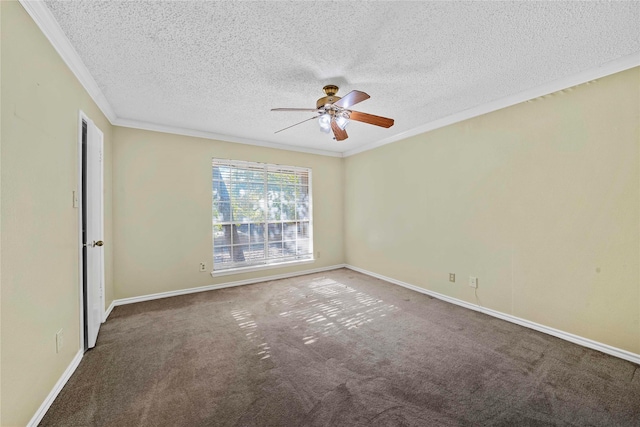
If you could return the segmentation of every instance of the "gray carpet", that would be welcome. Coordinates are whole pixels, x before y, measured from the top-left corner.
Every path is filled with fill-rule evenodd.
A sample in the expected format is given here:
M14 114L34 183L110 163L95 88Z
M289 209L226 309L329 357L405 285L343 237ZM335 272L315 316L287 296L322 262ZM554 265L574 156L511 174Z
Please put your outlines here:
M588 349L345 269L334 271L117 307L102 327L96 348L89 351L40 424L44 426L640 426L640 371L637 365Z

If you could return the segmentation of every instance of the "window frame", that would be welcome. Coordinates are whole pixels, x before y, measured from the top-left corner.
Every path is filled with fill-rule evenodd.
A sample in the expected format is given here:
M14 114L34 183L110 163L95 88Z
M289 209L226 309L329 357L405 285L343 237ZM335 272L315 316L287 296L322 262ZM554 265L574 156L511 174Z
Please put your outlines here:
M264 170L264 176L263 183L264 187L263 197L264 201L262 208L264 212L264 222L246 221L224 221L217 223L217 219L214 215L214 185L215 180L212 176L211 206L212 232L212 269L211 273L213 277L286 267L296 265L310 264L315 262L313 234L313 189L312 169L307 167L293 166L259 162L225 159L212 157L211 169L212 173L215 167L226 166L230 168ZM259 260L247 265L232 265L223 269L216 269L215 225L222 225L263 224L264 228L264 238L265 248L268 249L269 223L282 224L293 222L297 224L308 223L308 248L308 252L303 255L296 254L289 256L281 257L282 261L278 262L278 258L269 258L267 249L265 250L264 257ZM308 209L308 220L298 220L297 203L294 207L296 212L295 219L280 220L269 220L268 205L268 199L269 173L276 173L280 171L286 173L305 173L307 177L308 199L307 205ZM285 243L283 235L280 242ZM233 242L229 247L233 249Z

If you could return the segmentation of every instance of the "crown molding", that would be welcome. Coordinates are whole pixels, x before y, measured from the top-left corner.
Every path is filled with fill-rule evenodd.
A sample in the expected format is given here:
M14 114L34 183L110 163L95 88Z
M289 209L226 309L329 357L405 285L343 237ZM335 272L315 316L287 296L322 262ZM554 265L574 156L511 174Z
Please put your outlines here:
M273 143L197 130L163 125L127 119L118 117L77 52L44 2L39 0L20 0L21 4L37 25L90 96L112 125L145 130L230 142L319 155L335 157L342 157L342 153L339 152Z
M267 142L245 138L219 134L211 132L170 126L162 125L141 121L118 118L111 123L116 126L180 135L222 141L263 147L268 148L299 152L318 155L336 157L342 157L342 153L333 151L315 149L311 148L281 144Z
M606 63L594 68L563 78L552 81L528 90L471 108L436 120L401 133L342 153L344 158L423 133L511 106L597 79L632 68L640 66L640 51Z
M32 18L97 105L112 125L224 141L333 157L347 157L433 130L517 104L593 80L623 71L640 65L640 52L633 53L585 71L541 85L537 87L465 110L436 120L390 137L367 144L351 150L339 152L273 143L197 130L163 125L121 118L118 117L74 48L43 1L39 0L18 0Z
M78 54L43 1L27 0L20 0L20 3L35 22L46 37L50 42L66 64L82 85L99 108L112 124L116 118L116 114Z

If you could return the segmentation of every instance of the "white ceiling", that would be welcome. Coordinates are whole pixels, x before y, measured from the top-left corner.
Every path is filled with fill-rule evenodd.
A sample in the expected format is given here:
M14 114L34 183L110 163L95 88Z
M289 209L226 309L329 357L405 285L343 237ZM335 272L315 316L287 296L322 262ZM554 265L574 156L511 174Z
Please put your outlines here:
M561 79L640 52L640 2L328 2L198 2L86 1L62 2L46 0L46 4L120 121L140 127L157 125L211 133L246 142L260 142L341 153L403 137L445 117ZM347 128L350 138L339 143L320 131L316 121L311 121L274 135L274 131L311 117L314 113L270 112L275 107L314 108L325 84L338 84L341 96L356 88L372 96L352 109L394 118L395 124L390 130L352 121Z

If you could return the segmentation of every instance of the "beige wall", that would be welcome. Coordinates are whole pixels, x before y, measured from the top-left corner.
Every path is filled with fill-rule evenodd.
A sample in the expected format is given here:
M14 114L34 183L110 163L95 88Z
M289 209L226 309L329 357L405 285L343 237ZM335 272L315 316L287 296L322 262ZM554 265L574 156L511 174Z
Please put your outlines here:
M78 186L78 110L83 110L105 134L106 241L111 242L111 126L20 4L15 2L1 2L1 135L2 147L1 170L1 294L1 385L2 411L0 424L4 426L23 426L29 421L79 350L78 210L72 207L72 192ZM111 250L106 250L107 303L113 299ZM64 348L56 354L55 335L59 329L64 329Z
M345 237L347 263L427 289L640 354L640 171L639 147L640 69L636 68L578 87L442 128L345 159ZM466 284L470 275L480 278L477 293ZM458 274L456 284L448 282L449 272Z
M532 102L518 105L344 159L328 157L111 126L21 6L13 2L0 2L1 36L1 104L0 219L1 341L1 426L26 425L79 349L78 211L71 206L71 191L77 188L77 110L84 110L105 134L106 304L116 299L335 265L343 262L452 296L640 354L640 69L633 69ZM211 268L211 157L311 167L313 171L314 243L321 256L313 264L214 278L197 270L201 261ZM55 332L65 330L65 347L60 354L55 353ZM480 277L477 292L465 285L469 274ZM448 283L448 272L457 273L457 284Z
M311 269L343 263L343 237L342 208L343 198L342 159L162 133L119 127L115 127L114 186L115 289L117 299L136 296ZM312 264L212 278L209 273L212 266L212 168L211 161L213 157L220 158L282 164L312 168L313 188L314 248L321 256ZM207 272L199 272L199 262L207 263Z

